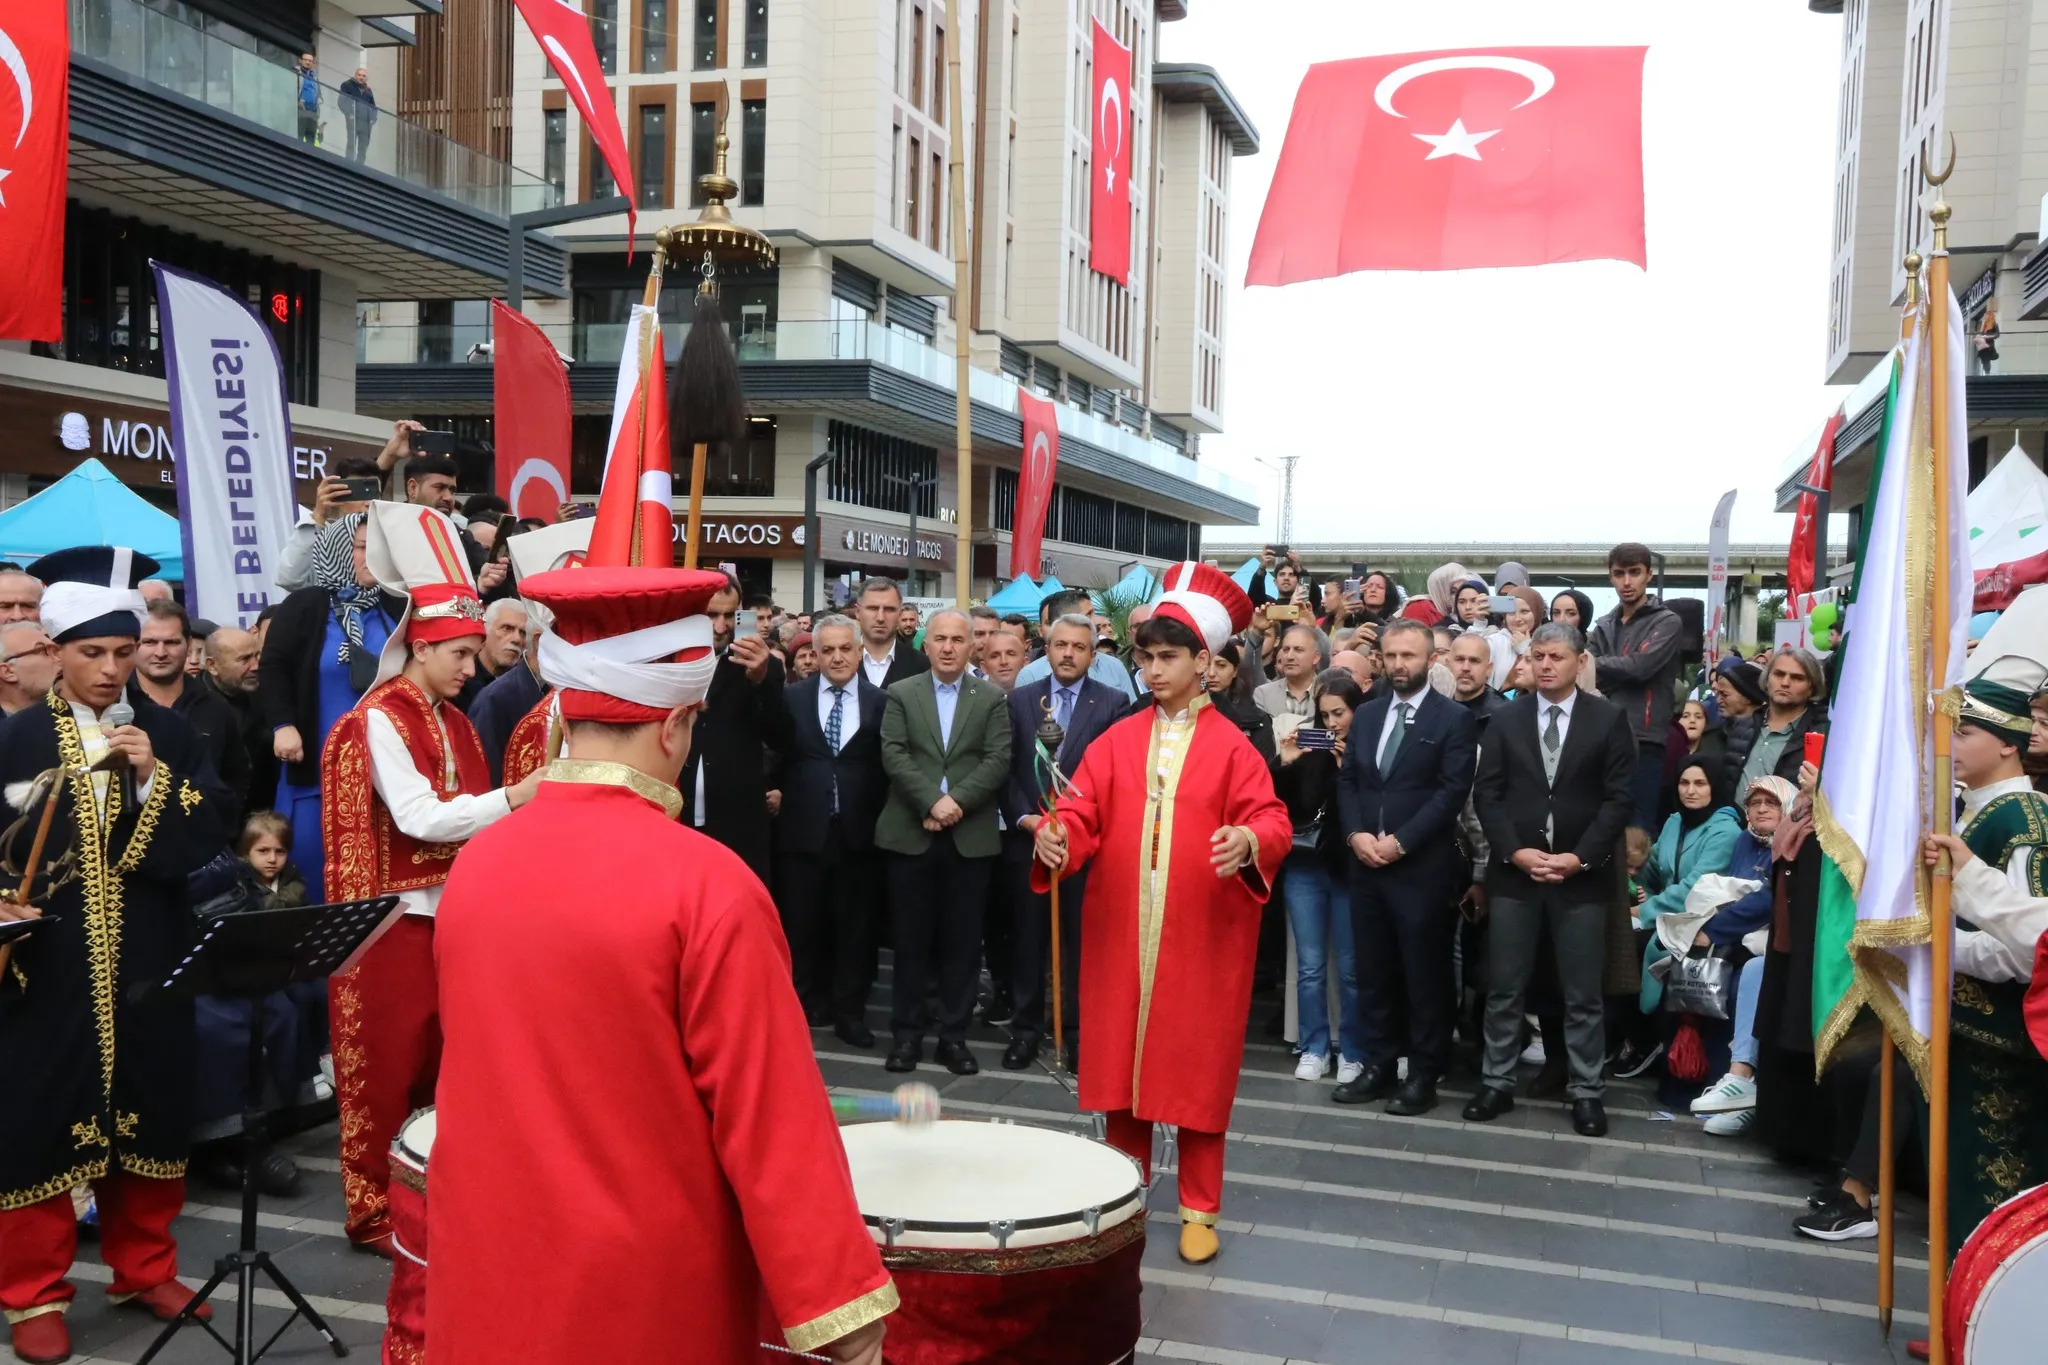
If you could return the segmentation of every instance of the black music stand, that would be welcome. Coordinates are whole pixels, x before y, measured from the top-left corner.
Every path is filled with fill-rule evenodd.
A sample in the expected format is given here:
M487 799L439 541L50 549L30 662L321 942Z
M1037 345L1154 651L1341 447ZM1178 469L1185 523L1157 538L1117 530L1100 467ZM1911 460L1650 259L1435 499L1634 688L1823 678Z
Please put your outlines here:
M338 1358L350 1352L257 1242L257 1171L270 1146L263 1100L265 1085L262 1000L291 984L318 980L351 965L381 927L396 915L397 897L385 896L368 900L225 915L207 923L197 944L165 980L137 987L133 999L188 998L202 994L245 1000L252 1007L247 1054L248 1100L243 1117L245 1146L239 1243L235 1250L217 1260L213 1275L179 1314L165 1326L137 1363L147 1365L186 1323L195 1321L234 1356L235 1365L254 1365L301 1315L326 1341ZM260 1348L254 1345L257 1278L261 1271L292 1304L294 1312ZM233 1342L193 1313L231 1276L238 1287Z

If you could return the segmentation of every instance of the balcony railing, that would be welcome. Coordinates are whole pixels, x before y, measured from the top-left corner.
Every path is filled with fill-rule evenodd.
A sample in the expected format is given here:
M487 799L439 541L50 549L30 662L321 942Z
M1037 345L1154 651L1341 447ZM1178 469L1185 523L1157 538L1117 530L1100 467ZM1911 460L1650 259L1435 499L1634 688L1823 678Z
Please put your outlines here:
M346 114L356 106L333 87L316 83L317 100L313 109L301 110L302 79L297 71L134 0L69 0L73 53L102 62L127 76L169 89L220 111L306 143L314 153L347 160L498 217L560 204L561 192L549 182L472 150L384 109L375 111L374 121L352 120Z

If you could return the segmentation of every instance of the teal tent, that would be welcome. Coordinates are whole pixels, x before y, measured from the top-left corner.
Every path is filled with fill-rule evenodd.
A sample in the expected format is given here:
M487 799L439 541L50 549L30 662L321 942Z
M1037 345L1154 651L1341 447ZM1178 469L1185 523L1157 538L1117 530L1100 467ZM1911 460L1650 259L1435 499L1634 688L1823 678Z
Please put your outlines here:
M97 459L88 457L49 487L0 515L0 558L24 564L44 554L81 545L123 546L154 558L161 567L156 576L175 583L183 580L182 546L178 519L150 505L125 485Z
M1065 585L1055 576L1048 576L1038 587L1041 602L1045 598L1066 591Z
M1044 594L1028 575L1020 575L1002 588L988 600L987 605L1001 614L1012 614L1035 615Z
M1109 588L1092 594L1096 604L1099 609L1108 597L1113 595L1123 600L1145 603L1151 602L1159 590L1158 580L1150 571L1141 566L1134 566L1123 578Z

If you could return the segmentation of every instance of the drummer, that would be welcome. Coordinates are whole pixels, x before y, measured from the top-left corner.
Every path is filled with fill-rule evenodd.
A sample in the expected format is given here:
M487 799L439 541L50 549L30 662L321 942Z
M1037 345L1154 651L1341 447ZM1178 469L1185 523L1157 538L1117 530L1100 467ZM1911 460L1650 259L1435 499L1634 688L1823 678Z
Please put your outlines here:
M440 905L437 951L444 1043L430 1189L427 1318L435 1365L493 1365L509 1358L666 1365L686 1339L689 1359L725 1365L762 1360L761 1341L839 1361L876 1365L897 1292L862 1221L771 901L738 857L676 821L683 802L676 788L715 663L707 603L726 584L722 574L638 567L562 570L528 578L521 590L556 616L537 653L542 678L557 687L570 756L553 760L532 803L473 839L457 860Z

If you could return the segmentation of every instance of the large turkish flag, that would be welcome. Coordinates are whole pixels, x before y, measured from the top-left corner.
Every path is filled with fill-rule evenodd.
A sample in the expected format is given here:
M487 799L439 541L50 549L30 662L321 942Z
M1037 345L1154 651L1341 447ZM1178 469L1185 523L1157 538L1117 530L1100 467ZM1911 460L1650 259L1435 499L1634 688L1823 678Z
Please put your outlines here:
M0 338L53 342L61 341L65 203L68 171L68 15L65 0L10 0L0 11L0 260L8 264L0 274Z
M628 198L629 250L636 223L637 196L626 143L613 94L600 64L582 0L514 0L517 7L564 85L595 145L610 170L618 193Z
M1097 20L1093 33L1093 122L1091 138L1091 174L1090 267L1128 287L1131 256L1131 184L1133 119L1131 105L1132 54Z
M1301 86L1253 247L1246 283L1273 286L1367 270L1445 270L1615 258L1646 267L1642 164L1641 95L1644 47L1491 48L1375 56L1312 66Z
M492 300L493 327L494 435L497 490L518 517L535 516L551 524L558 519L560 505L570 501L570 454L573 420L567 370L556 348L535 322L496 299Z
M1042 565L1042 538L1057 466L1059 434L1055 404L1036 395L1019 391L1019 401L1022 420L1022 450L1019 480L1013 516L1010 570L1013 575L1039 576Z

